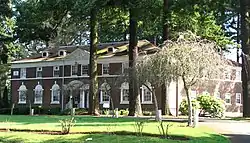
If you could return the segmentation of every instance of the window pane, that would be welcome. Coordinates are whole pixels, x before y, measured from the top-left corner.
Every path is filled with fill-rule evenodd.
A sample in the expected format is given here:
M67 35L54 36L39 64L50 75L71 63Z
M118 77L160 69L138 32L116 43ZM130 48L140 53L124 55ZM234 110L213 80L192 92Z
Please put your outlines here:
M152 101L151 98L152 100L151 96L152 98L151 92L147 89L145 87L144 92L144 102L152 102Z
M103 64L103 74L109 74L109 64Z
M26 91L19 91L19 102L26 102Z
M52 102L59 102L60 93L59 90L53 90L52 95L53 93L52 98Z
M103 91L102 94L103 98L102 96L102 101L105 102L109 102L109 96L107 92L105 91Z
M72 65L72 70L71 68L72 72L72 75L77 75L78 68L77 70L78 66L76 65Z
M87 75L88 73L88 65L82 65L82 75Z
M40 90L36 90L35 93L35 102L42 102L42 91Z
M129 89L122 89L122 101L129 101Z

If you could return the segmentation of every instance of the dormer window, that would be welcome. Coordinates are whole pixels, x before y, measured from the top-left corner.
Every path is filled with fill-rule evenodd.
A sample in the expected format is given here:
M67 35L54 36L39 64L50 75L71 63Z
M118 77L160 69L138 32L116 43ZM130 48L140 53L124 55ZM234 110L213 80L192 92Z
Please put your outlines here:
M108 52L113 52L111 53L115 52L116 49L113 47L108 47Z
M45 58L49 56L49 52L47 51L43 51L42 53L42 57Z
M58 56L66 56L66 51L64 50L59 50L58 52Z

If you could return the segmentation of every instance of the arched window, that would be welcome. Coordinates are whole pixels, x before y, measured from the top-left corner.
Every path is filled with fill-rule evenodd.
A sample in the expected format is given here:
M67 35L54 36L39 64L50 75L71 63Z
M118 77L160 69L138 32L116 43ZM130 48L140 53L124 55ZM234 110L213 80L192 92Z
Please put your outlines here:
M22 84L19 88L18 90L19 94L19 102L17 103L22 104L26 104L26 97L27 89L23 82L22 83Z
M41 86L39 82L38 83L35 88L34 91L34 95L35 93L34 98L34 103L37 104L42 104L43 96L43 90L44 90L42 86Z
M142 92L142 104L152 104L152 94L150 90L144 85L141 87L142 91L141 94ZM148 86L151 90L152 88L152 87L150 83L147 83Z
M111 88L109 84L105 81L101 86L100 95L100 100L101 104L105 103L109 103L110 99L110 95L108 94L110 94L110 90Z
M60 88L58 84L56 82L55 80L55 82L51 89L51 104L59 104L60 102Z
M121 84L121 93L120 104L128 104L129 102L129 83L127 82L125 82Z

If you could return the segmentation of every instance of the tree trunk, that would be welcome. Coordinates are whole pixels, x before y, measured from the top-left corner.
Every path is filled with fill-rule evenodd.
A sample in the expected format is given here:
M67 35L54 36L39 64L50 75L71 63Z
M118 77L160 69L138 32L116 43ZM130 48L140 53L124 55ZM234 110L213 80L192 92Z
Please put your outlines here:
M135 14L136 10L137 9L131 9L129 10L130 14L130 18L129 33L130 37L129 38L129 70L130 68L129 77L129 112L129 116L135 116L135 113L136 105L141 104L139 103L136 104L136 100L138 95L138 91L136 73L135 69L137 54L137 42L138 44L137 35L137 22Z
M167 23L167 18L168 18L167 16L168 14L169 0L163 0L163 14L162 18L163 26L163 41L164 41L168 40L169 36L169 29ZM162 115L164 115L169 114L167 99L166 90L166 86L164 83L161 87L162 89L161 94L162 92L162 100L161 98L162 104Z
M241 29L242 53L243 51L242 58L242 80L243 98L243 116L246 117L250 117L250 111L249 107L250 100L248 94L248 87L250 86L249 75L249 68L248 63L247 56L250 56L250 44L249 37L250 27L248 21L249 17L248 13L250 12L249 8L248 10L250 3L247 1L249 0L240 0L240 4L241 22Z
M136 98L136 106L135 104L136 108L135 112L136 110L136 115L139 116L143 115L141 106L140 93L138 90L140 89L138 87L140 86L137 86L137 92L138 96Z
M182 78L184 85L184 89L187 97L188 107L188 126L192 126L193 125L192 122L192 114L193 116L192 109L192 104L189 94L189 89L185 81L185 79L183 76Z
M153 87L152 89L152 93L154 102L155 114L156 114L155 119L156 121L160 121L160 119L158 111L159 110L158 105L157 98L155 93L155 89Z
M97 43L98 38L97 34L98 28L97 13L98 12L94 9L91 10L90 25L90 63L90 88L89 109L88 111L90 115L91 114L99 115L99 105L98 88L97 71Z

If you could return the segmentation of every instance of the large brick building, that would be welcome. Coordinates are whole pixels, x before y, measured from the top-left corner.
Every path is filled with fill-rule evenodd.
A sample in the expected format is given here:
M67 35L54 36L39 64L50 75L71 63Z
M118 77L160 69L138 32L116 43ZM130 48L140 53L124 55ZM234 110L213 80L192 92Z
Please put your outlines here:
M70 97L73 97L73 106L80 108L88 108L89 94L89 46L59 46L61 47L50 48L43 51L40 54L20 60L12 62L11 69L11 82L12 102L16 104L17 107L29 106L30 102L32 106L41 106L49 108L59 107L62 109L67 109ZM115 108L128 108L128 90L129 88L127 80L119 77L125 72L128 67L128 42L116 42L112 43L98 44L98 55L99 55L97 68L98 74L100 108L105 103L109 104L110 100L109 93L112 98ZM241 91L241 83L240 74L241 68L235 63L230 65L230 68L226 70L224 79L209 80L209 84L200 85L192 89L192 96L199 94L203 92L208 92L212 95L216 95L216 97L224 99L228 105L227 111L236 111L238 112L242 102ZM174 109L174 103L176 103L176 84L172 84L164 91L161 89L157 89L156 92L159 108L161 108L162 103L161 99L163 94L169 94L169 99L170 107ZM151 94L145 87L141 86L140 91L141 102L143 110L153 110L153 99ZM146 40L138 41L138 50L139 56L156 52L160 49ZM179 100L183 94L183 88L181 83L179 83ZM110 93L102 89L110 86Z

